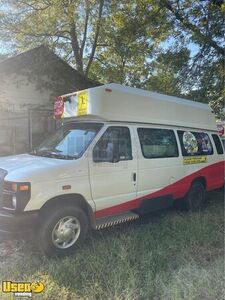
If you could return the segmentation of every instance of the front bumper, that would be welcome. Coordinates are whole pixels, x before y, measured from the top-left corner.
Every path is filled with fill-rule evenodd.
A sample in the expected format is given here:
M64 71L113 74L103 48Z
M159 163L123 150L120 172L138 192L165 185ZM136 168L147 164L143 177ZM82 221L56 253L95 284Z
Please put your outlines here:
M35 228L37 224L38 218L38 213L34 211L35 212L25 212L19 215L15 215L8 212L6 212L2 210L0 210L0 238L3 237L17 238L26 237L28 233L31 233Z

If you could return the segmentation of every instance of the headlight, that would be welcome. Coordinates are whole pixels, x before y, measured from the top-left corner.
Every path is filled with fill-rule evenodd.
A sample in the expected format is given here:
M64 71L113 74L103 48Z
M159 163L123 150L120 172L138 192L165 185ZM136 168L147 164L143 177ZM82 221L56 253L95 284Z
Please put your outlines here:
M23 183L9 182L5 181L4 184L4 190L13 192L15 193L21 191L29 191L30 189L30 183Z
M22 212L30 199L31 195L31 187L30 183L24 183L10 182L6 181L4 182L3 195L3 199L2 208L8 210L18 212Z

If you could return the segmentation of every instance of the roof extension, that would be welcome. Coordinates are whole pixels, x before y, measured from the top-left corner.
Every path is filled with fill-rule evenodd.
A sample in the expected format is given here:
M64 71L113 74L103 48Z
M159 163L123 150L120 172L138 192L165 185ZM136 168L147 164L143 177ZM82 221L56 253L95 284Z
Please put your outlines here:
M80 93L82 99L80 100L87 99L87 104L84 108L86 117L96 117L111 121L139 122L144 123L161 124L170 126L174 126L194 128L202 130L206 129L216 131L216 124L215 117L208 105L201 103L176 97L161 94L130 87L123 86L118 84L107 84L102 86L88 89L84 94ZM79 93L77 93L76 98L69 102L65 101L64 108L68 111L68 115L64 110L64 116L70 117L75 116L79 116L79 109L80 105L82 110L82 104L78 105L79 101ZM78 107L77 109L73 107L74 105ZM80 112L84 115L82 111Z

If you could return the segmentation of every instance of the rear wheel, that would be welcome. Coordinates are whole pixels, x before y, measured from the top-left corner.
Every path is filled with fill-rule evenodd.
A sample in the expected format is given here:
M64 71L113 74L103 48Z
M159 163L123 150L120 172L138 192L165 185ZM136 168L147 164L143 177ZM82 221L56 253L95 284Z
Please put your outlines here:
M197 181L193 183L189 191L185 197L184 200L185 208L192 211L196 211L202 209L205 203L205 190L204 185L199 181Z
M41 250L44 254L48 256L53 255L67 255L73 252L77 247L85 238L87 234L88 226L88 222L87 217L84 211L78 207L70 206L65 207L60 207L48 210L43 214L38 231L38 235L39 245Z
M225 182L223 185L219 190L223 193L225 192Z

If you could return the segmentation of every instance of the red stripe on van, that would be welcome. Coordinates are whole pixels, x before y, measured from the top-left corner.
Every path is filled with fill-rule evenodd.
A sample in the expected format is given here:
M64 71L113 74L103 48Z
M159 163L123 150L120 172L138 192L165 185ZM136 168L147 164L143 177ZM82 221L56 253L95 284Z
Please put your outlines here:
M178 181L158 191L144 196L124 203L97 211L95 213L95 218L99 218L138 208L141 204L142 201L146 199L150 199L162 196L169 195L167 194L173 195L173 198L176 199L184 197L188 191L192 183L196 178L200 177L204 177L206 181L206 190L208 191L222 187L224 183L224 173L225 161L219 162L201 169L194 173L185 177Z

